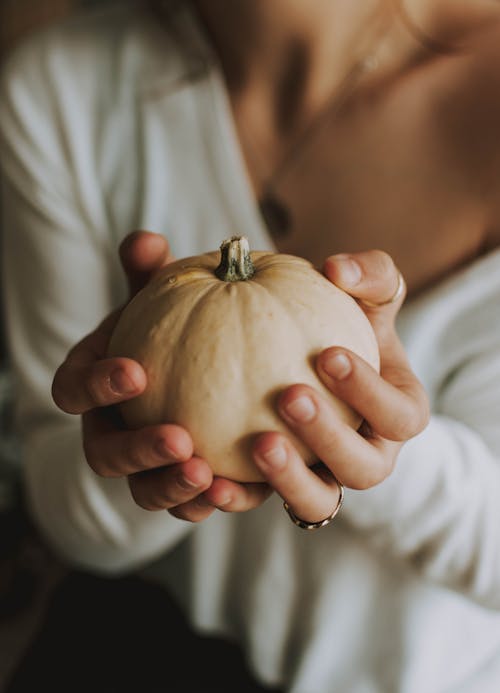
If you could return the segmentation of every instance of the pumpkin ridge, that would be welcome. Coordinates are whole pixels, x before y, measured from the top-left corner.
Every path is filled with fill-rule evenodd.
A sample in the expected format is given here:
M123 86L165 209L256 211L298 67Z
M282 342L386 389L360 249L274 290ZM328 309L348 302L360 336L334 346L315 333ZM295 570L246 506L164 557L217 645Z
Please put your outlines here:
M209 267L204 267L187 266L178 268L176 272L162 271L152 279L151 288L160 296L166 293L174 292L188 283L190 284L211 283L213 280L213 270Z
M263 251L251 251L256 273L249 281L225 282L216 277L218 253L208 253L175 262L158 272L129 310L124 310L114 331L117 349L127 349L130 356L145 364L149 384L143 394L119 406L129 427L168 422L183 426L192 436L196 453L208 461L215 474L242 481L261 481L251 455L253 439L259 432L275 430L286 436L308 465L314 460L313 452L298 439L277 412L276 397L293 383L302 383L313 388L330 401L334 410L351 428L359 425L356 413L329 391L316 371L314 359L321 350L336 344L350 348L369 359L377 344L368 319L350 296L334 285L307 260L295 256Z
M273 294L272 287L259 283L257 272L252 279L244 283L249 287L237 295L241 296L239 310L242 315L254 314L262 316L262 310L257 307L265 300L266 312L272 311L271 319L282 320L282 299ZM240 338L234 341L239 344L247 345L240 353L240 388L245 388L246 380L246 374L250 373L251 378L257 377L252 361L255 355L252 346L252 320L238 320ZM284 423L279 415L273 400L278 393L274 390L273 386L269 386L264 396L265 400L271 398L270 404L274 421L271 425L272 430L278 430L289 439L292 445L303 454L304 458L311 457L312 454ZM287 311L287 328L284 332L281 324L278 331L287 333L287 344L297 345L298 341L304 342L303 334L297 325L291 312ZM269 424L256 430L255 421L255 414L254 410L248 410L243 426L243 430L248 430L251 436L257 435L265 430L270 430ZM293 372L294 360L288 358L288 351L285 354L281 353L284 361L290 361L286 379L281 385L281 390L294 383L294 376ZM293 353L298 349L294 346ZM266 403L261 401L265 408ZM318 385L321 384L318 378Z
M296 269L307 270L315 269L311 262L305 259L294 255L282 253L276 253L257 251L253 251L252 257L256 270L266 271L278 267L282 267L284 271L295 271Z
M196 297L196 301L193 305L179 333L179 341L181 344L186 342L186 336L191 330L198 317L198 306L206 300L209 300L210 296L220 290L221 286L212 284L213 277L211 277L211 282L206 285L204 292Z

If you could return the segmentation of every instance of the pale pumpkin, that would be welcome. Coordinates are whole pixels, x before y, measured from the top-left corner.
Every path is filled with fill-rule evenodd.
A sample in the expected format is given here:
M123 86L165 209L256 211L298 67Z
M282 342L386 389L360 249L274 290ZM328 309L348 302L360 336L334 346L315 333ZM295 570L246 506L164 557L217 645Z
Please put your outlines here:
M318 378L314 368L315 357L324 349L334 345L346 347L365 359L375 369L379 370L379 353L376 338L368 320L354 299L331 283L307 261L299 257L269 252L249 252L247 239L235 237L224 242L221 250L177 261L165 267L132 300L123 311L109 345L109 355L132 357L142 364L147 374L148 384L144 394L120 405L126 425L134 428L159 423L176 423L186 428L194 440L195 453L208 461L215 474L239 481L259 481L261 477L249 454L255 434L265 431L282 431L291 438L309 465L315 461L313 453L294 437L276 412L276 396L293 383L308 383L329 399L342 419L355 429L362 422L359 415L331 394Z

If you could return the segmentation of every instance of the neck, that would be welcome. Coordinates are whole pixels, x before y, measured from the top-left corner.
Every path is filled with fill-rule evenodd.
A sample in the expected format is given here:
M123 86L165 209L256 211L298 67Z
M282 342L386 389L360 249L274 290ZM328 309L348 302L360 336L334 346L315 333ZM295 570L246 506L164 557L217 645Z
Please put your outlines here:
M385 0L313 0L237 0L193 0L217 52L229 86L234 93L260 81L276 91L276 85L283 85L288 75L312 92L331 91L338 71L339 79L366 49L365 44L373 34L373 21Z

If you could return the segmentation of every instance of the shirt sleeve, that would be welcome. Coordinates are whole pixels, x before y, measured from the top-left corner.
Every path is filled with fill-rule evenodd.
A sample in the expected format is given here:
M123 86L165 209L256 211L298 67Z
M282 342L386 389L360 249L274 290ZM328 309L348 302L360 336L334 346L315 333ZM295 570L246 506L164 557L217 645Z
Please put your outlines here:
M451 289L434 305L424 306L415 328L425 352L426 371L440 374L432 390L433 413L427 429L404 445L393 474L378 486L367 491L347 493L344 516L356 529L364 531L378 549L406 559L424 577L490 608L500 609L500 333L499 320L500 292L499 279L500 256L498 252L455 280Z
M78 75L65 75L64 55L44 50L40 43L24 46L4 67L0 89L0 126L2 193L3 291L9 350L17 388L17 419L22 447L24 476L28 502L35 520L50 545L68 562L104 572L117 572L140 566L175 545L193 526L162 512L146 512L133 503L126 479L101 479L86 464L82 449L79 418L60 412L51 399L51 384L54 373L70 348L100 321L126 295L116 252L117 241L110 237L106 208L91 157L100 144L91 137L92 114L77 109L86 99L78 99ZM62 89L58 89L58 79L67 80Z

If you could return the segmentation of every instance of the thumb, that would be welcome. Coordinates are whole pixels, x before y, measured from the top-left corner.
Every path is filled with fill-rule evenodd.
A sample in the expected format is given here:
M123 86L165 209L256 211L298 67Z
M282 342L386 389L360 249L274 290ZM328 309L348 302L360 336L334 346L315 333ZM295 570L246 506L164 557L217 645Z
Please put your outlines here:
M389 254L380 250L371 250L363 252L333 255L326 259L324 266L324 273L328 279L355 298L371 319L377 317L394 318L402 304L406 293L406 287L403 279Z
M145 286L155 273L164 266L176 260L171 254L169 244L166 238L159 234L147 231L137 230L127 235L119 247L119 254L122 266L127 277L131 297Z

